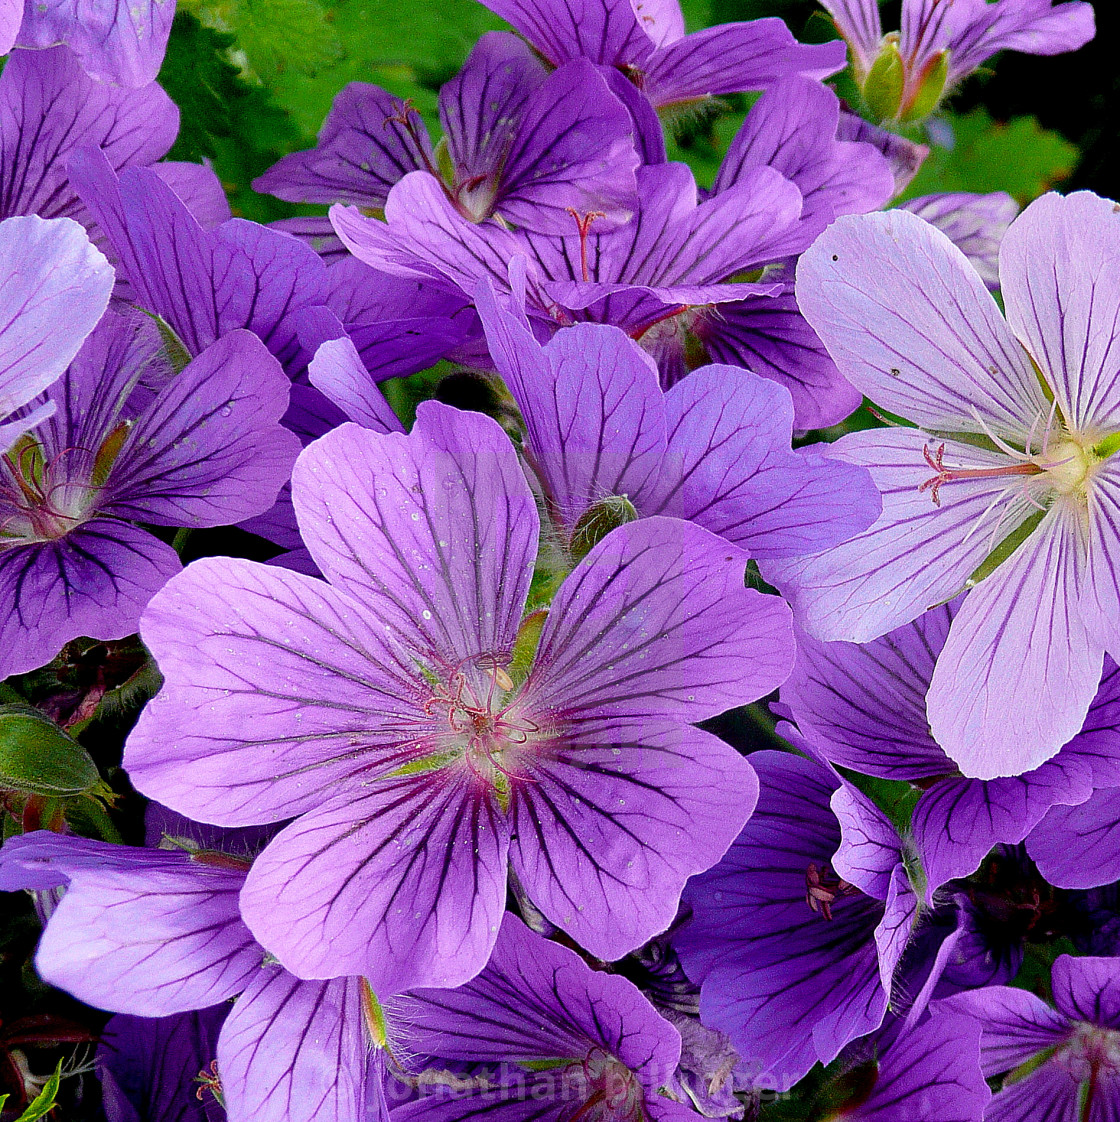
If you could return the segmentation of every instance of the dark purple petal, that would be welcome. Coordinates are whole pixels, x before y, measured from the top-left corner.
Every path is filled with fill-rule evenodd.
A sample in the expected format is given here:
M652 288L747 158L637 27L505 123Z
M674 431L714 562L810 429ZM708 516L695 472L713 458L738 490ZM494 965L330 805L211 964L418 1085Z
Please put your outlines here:
M1053 964L1052 983L1055 1007L1071 1019L1084 1021L1103 1027L1115 1029L1120 1027L1120 959L1109 957L1074 957L1061 954Z
M411 171L434 168L434 158L427 130L419 114L406 103L374 85L352 81L339 92L324 123L315 149L288 154L252 183L255 190L291 201L332 204L342 202L382 209L393 185Z
M1062 888L1090 888L1108 884L1120 879L1120 788L1110 787L1098 790L1079 805L1052 807L1027 837L1027 850L1047 880Z
M381 997L419 986L457 986L477 974L490 956L505 903L509 824L488 792L461 760L455 767L368 781L352 794L327 801L286 827L255 861L241 897L242 911L251 930L287 968L309 978L361 974Z
M278 424L288 405L290 384L278 363L254 335L241 330L231 332L202 352L162 392L132 428L105 484L106 510L124 518L163 525L208 526L232 524L270 509L299 452L299 441Z
M788 675L794 653L788 607L779 599L742 587L746 556L741 550L690 522L660 517L642 519L615 529L594 548L560 587L543 630L537 657L525 690L526 705L590 717L649 717L663 714L679 720L699 721L769 693Z
M163 161L153 165L152 169L184 203L188 210L204 230L213 230L231 217L231 209L224 189L214 170L208 165L176 161Z
M239 918L238 899L246 869L204 862L187 853L139 849L40 832L8 840L0 854L4 886L44 886L49 878L68 887L44 932L35 961L41 976L90 1004L115 1011L153 1017L202 1008L237 994L260 965L262 953Z
M344 978L323 982L301 981L275 965L261 969L229 1013L218 1040L217 1057L224 1099L232 1119L251 1119L255 1122L315 1122L324 1118L336 1122L372 1122L366 1111L367 1081L375 1066L368 1047L362 1009L362 978Z

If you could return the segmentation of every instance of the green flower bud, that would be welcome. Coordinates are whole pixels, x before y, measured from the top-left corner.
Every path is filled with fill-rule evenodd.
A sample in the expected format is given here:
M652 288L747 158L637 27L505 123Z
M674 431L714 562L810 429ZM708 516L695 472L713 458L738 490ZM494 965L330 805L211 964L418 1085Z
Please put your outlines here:
M894 120L898 115L901 107L905 83L905 69L896 38L888 35L878 56L872 65L863 86L864 99L871 113L880 121Z
M949 72L950 52L945 49L933 57L925 67L921 76L916 84L916 90L910 97L901 115L901 120L908 123L924 120L936 109L945 91Z
M592 505L580 518L572 534L570 546L573 557L578 560L582 558L612 530L620 526L638 519L638 513L628 497L624 496L609 496Z
M60 727L35 708L12 704L0 706L0 789L49 798L69 798L91 793L101 783L96 765L84 748Z

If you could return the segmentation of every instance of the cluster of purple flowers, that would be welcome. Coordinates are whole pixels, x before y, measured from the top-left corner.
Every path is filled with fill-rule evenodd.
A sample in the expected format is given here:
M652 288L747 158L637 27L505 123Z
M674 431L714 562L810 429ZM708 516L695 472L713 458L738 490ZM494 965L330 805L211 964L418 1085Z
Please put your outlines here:
M883 35L875 0L827 0L842 41L804 46L775 18L686 32L677 0L485 0L515 31L487 33L439 96L440 140L410 104L362 82L341 90L313 150L286 155L256 182L257 190L331 211L265 226L233 217L210 168L167 161L179 112L156 82L173 3L0 4L0 166L0 678L39 671L79 639L111 642L138 633L163 682L126 737L123 768L148 803L144 845L94 839L6 794L0 889L32 891L44 926L35 962L43 979L113 1016L96 1063L108 1120L633 1122L757 1118L768 1098L816 1078L813 1118L882 1122L1106 1122L1120 1114L1120 204L1086 193L1042 196L1020 215L1009 196L936 195L893 206L926 150L879 125L912 125L996 51L1067 52L1093 35L1092 7L1077 0L903 0L901 33ZM743 91L758 95L708 191L666 153L663 117ZM489 386L485 413L424 400L408 432L379 386L447 358ZM765 699L781 721L768 749L744 754L711 731L714 717ZM272 558L181 557L188 530L234 526ZM867 398L887 424L821 443L805 435L847 418ZM865 106L844 107L828 84L850 52Z

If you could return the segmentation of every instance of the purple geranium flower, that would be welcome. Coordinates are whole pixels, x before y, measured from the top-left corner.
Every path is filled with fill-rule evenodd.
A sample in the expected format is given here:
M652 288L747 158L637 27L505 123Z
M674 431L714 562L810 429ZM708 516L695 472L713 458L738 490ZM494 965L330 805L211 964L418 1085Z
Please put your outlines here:
M1050 194L1030 205L1005 235L999 262L1006 321L976 271L942 233L906 211L840 218L802 258L798 271L798 303L848 380L880 406L918 425L853 433L831 446L831 456L869 467L883 495L883 514L870 531L812 558L767 563L767 578L790 595L803 627L820 639L868 642L973 587L955 617L926 696L932 735L966 776L987 779L1021 774L1040 766L1080 731L1098 688L1105 649L1120 655L1120 396L1114 375L1120 339L1120 286L1112 282L1120 255L1120 223L1114 203L1081 192L1066 199Z
M230 1007L226 1004L160 1018L150 1018L121 1014L111 1017L101 1035L96 1058L106 1122L226 1122L226 1112L220 1103L221 1087L217 1071L217 1044L220 1031Z
M701 985L700 1019L708 1026L726 1032L759 1086L787 1090L818 1062L829 1063L849 1042L878 1028L886 1014L894 976L916 918L917 902L902 861L902 844L896 831L873 805L817 761L782 752L762 751L751 756L761 786L757 810L718 866L690 881L683 896L694 917L673 939L687 973Z
M960 605L956 601L925 613L916 620L864 645L841 642L824 643L800 634L794 672L782 688L781 701L808 741L830 762L871 776L913 782L923 790L913 813L912 829L926 877L928 898L946 881L972 873L996 843L1020 843L1052 806L1083 803L1097 785L1120 784L1120 671L1110 659L1084 728L1050 760L1020 776L985 780L964 778L929 732L925 701L933 671Z
M709 96L764 89L786 76L799 73L822 79L844 66L839 44L805 45L797 43L782 20L774 18L720 25L687 36L679 0L484 0L486 6L510 23L554 67L579 57L622 73L656 108L698 100Z
M637 162L630 116L593 65L577 59L550 74L526 44L510 33L494 32L480 38L459 75L441 89L440 110L451 176L445 184L423 120L410 105L369 84L351 82L337 97L314 150L287 155L254 183L255 188L295 202L347 203L382 209L392 186L411 171L420 170L434 176L459 214L476 223L497 213L515 225L539 230L566 231L571 225L570 213L598 212L607 223L624 220L632 210Z
M409 437L342 425L304 451L292 477L295 506L306 546L330 584L271 567L229 559L201 560L174 581L147 613L143 629L167 682L130 737L126 764L140 789L184 813L231 825L296 818L257 858L241 899L247 922L280 961L309 977L361 972L383 994L418 985L461 983L478 973L491 951L506 896L507 863L541 911L600 958L617 958L669 924L686 877L717 861L749 813L756 793L753 771L730 747L689 724L765 694L786 676L793 656L786 606L742 587L746 554L697 526L669 518L644 519L609 533L564 582L544 622L532 668L524 670L534 644L521 622L539 537L535 503L510 441L495 421L428 402Z
M898 71L888 84L899 81L901 87L883 114L905 120L928 116L941 97L998 51L1012 50L1041 55L1052 55L1078 49L1092 38L1095 32L1093 6L1080 0L1056 5L1049 0L902 0L901 32L883 36L878 0L821 0L850 48L857 81L866 88L871 71Z
M31 670L50 660L66 642L79 636L113 640L134 632L146 602L180 566L174 550L135 523L177 527L233 524L270 507L289 473L299 445L278 423L288 403L288 381L262 344L247 332L231 332L170 380L161 377L157 360L162 341L150 319L127 320L109 311L62 378L25 409L29 418L45 406L52 414L14 444L0 461L0 602L4 607L0 636L0 677ZM149 384L167 380L157 394Z
M24 407L59 379L105 311L114 285L114 272L100 252L92 246L82 228L69 219L49 220L33 216L7 218L0 223L0 286L4 310L0 324L0 455L7 452L19 437L54 412L49 402L27 412Z
M872 524L881 505L870 475L831 463L809 450L790 450L794 410L787 390L748 371L732 366L704 366L664 394L652 359L618 328L579 323L558 333L543 347L535 340L524 318L501 311L487 285L477 297L491 353L525 420L524 455L541 488L556 531L569 546L595 505L625 499L640 517L659 514L690 519L760 557L790 556L819 550L824 542L843 540Z
M0 13L0 54L7 54L14 46L42 50L64 44L76 55L86 73L100 82L131 88L143 86L155 79L163 59L176 6L164 0L139 0L128 4L115 0L39 0L35 3L22 4L15 0L6 0Z
M1086 800L1075 806L1055 806L1035 827L1026 839L1026 849L1048 881L1063 888L1082 889L1108 885L1120 879L1120 847L1116 844L1120 831L1120 777L1113 776ZM1105 730L1106 735L1115 735L1115 724ZM1093 721L1092 709L1089 720Z
M957 995L938 1002L939 1009L973 1017L981 1027L981 1061L985 1077L1005 1076L1003 1086L993 1099L985 1118L1008 1122L1035 1122L1039 1119L1084 1119L1088 1122L1103 1122L1115 1116L1120 1090L1120 958L1075 958L1062 954L1052 967L1053 1008L1027 990L996 986Z
M193 1074L220 1091L231 1118L260 1122L309 1122L324 1118L346 1122L362 1122L382 1116L382 1055L371 1047L380 1042L375 1003L365 982L357 977L305 983L270 963L239 917L238 898L250 862L215 850L172 851L135 848L39 832L9 839L0 850L0 890L67 888L41 939L35 965L43 978L95 1007L152 1018L206 1009L239 995L217 1035L216 1072L206 1064ZM202 1083L191 1086L153 1086L166 1110L165 1096L195 1096Z
M675 1071L681 1048L680 1034L657 1013L634 985L622 977L592 970L575 952L535 934L513 915L505 914L489 964L471 981L453 990L419 990L396 1002L394 1012L403 1029L392 1042L406 1055L418 1057L406 1066L422 1088L419 1097L393 1110L394 1120L427 1119L452 1122L485 1114L507 1120L556 1120L588 1117L630 1122L685 1122L694 1112L656 1093ZM468 1065L461 1080L425 1080L424 1071L451 1066Z

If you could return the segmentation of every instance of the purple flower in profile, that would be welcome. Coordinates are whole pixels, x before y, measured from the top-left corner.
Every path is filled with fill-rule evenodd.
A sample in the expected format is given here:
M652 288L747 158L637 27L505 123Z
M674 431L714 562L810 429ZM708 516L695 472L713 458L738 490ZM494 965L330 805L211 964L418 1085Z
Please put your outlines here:
M635 153L630 116L593 65L577 59L550 73L525 43L509 33L493 32L481 37L458 76L441 88L439 110L446 137L446 157L451 169L446 183L422 118L409 104L370 84L352 83L340 91L314 150L287 155L254 183L255 188L295 202L346 203L377 209L384 207L391 187L408 173L420 169L439 183L458 214L477 223L497 214L518 227L557 231L571 227L570 213L599 213L601 222L623 221L633 209Z
M760 781L759 802L752 817L719 864L689 882L683 897L693 917L673 938L688 976L701 985L700 1015L704 1025L726 1032L759 1086L787 1090L817 1062L828 1063L850 1042L878 1028L886 1013L894 976L910 937L918 904L903 864L901 840L893 826L868 800L815 760L781 752L763 751L750 756Z
M0 455L7 452L20 436L49 416L54 410L49 402L29 411L24 408L59 379L105 311L114 285L114 272L101 253L93 247L82 228L69 219L49 220L33 216L7 218L0 223L0 288L4 310L0 324Z
M1120 287L1112 281L1120 258L1120 221L1114 204L1085 192L1065 198L1050 194L1032 204L1009 228L999 255L1006 321L976 271L942 233L906 211L840 218L802 258L798 270L799 305L847 379L882 408L920 427L893 427L850 434L831 446L830 456L869 467L883 495L883 515L866 533L811 558L765 563L767 578L789 595L802 626L818 639L869 642L968 589L936 664L926 702L932 735L965 776L984 779L1020 775L1040 766L1081 730L1101 679L1104 651L1120 654L1120 396L1114 375L1120 340Z
M700 100L709 96L765 89L787 76L801 74L822 79L842 68L844 59L840 44L805 45L797 43L782 19L773 18L719 25L686 36L683 13L677 0L484 0L486 6L510 23L549 64L558 67L571 60L581 58L621 73L657 108Z
M22 4L15 0L6 0L0 13L0 54L7 54L15 46L41 51L64 44L76 55L84 71L98 81L111 86L141 87L155 79L163 59L176 6L164 0L137 0L128 4L115 0L91 3L86 0L39 0L35 3Z
M994 1097L985 1117L1003 1122L1035 1122L1039 1119L1080 1119L1101 1122L1115 1116L1120 1087L1120 958L1075 958L1062 954L1054 963L1051 976L1053 1007L1025 989L995 986L956 995L938 1002L938 1010L974 1017L981 1027L981 1061L985 1077L1005 1076L1002 1088Z
M869 96L870 106L883 116L912 121L929 115L945 94L999 51L1012 50L1041 55L1053 55L1079 49L1095 35L1093 6L1080 0L1056 4L1049 0L902 0L901 31L883 36L878 0L820 0L850 47L856 79Z
M245 883L242 911L257 936L287 967L307 977L363 974L381 995L420 985L462 983L480 971L492 949L506 896L507 864L542 913L601 958L615 959L669 925L686 878L717 860L751 811L756 781L747 762L718 739L690 725L771 691L788 674L793 649L785 604L742 587L746 554L692 523L656 517L621 527L602 540L564 581L541 627L540 614L521 625L539 537L535 503L508 437L492 419L431 402L422 404L410 436L342 425L305 450L292 476L295 507L305 543L328 583L253 562L209 558L190 567L149 608L142 629L167 683L129 738L126 763L138 788L183 813L231 825L295 819L262 852Z
M169 1071L139 1073L146 1085L120 1085L137 1062L148 1068L151 1045L167 1032L161 1025L124 1024L132 1057L107 1064L118 1085L113 1097L127 1120L121 1099L146 1098L154 1111L141 1119L185 1117L180 1111L201 1107L218 1090L231 1118L262 1122L314 1122L319 1119L360 1122L383 1117L381 1043L374 1002L365 981L355 978L302 982L270 962L239 917L238 900L250 861L215 850L170 851L129 847L39 832L9 839L0 850L0 890L65 888L62 900L47 923L35 959L40 976L88 1004L134 1017L163 1018L201 1010L209 1041L217 1027L213 1006L238 996L217 1033L216 1047L185 1087L179 1077L198 1042L176 1038L175 1049L162 1054ZM198 1021L171 1022L181 1031Z
M959 609L959 601L936 608L869 644L821 642L803 634L798 636L798 654L793 673L781 689L781 704L816 751L834 764L876 777L912 782L923 790L913 811L912 830L925 875L928 901L946 881L972 873L996 843L1020 843L1053 806L1083 803L1097 785L1120 784L1120 672L1110 658L1084 728L1051 759L1020 776L982 780L963 777L930 733L926 715L926 697L934 668Z
M419 1096L392 1111L396 1122L422 1118L448 1122L494 1113L509 1120L598 1118L629 1122L683 1122L694 1113L657 1093L676 1068L681 1048L680 1037L631 982L622 977L592 970L575 952L535 934L513 915L505 915L488 965L474 979L456 989L420 989L394 1003L395 1017L403 1027L392 1043L406 1055L421 1057L407 1066L422 1090ZM424 1080L424 1071L465 1065L462 1079Z
M0 676L29 671L52 659L64 644L79 636L113 640L134 632L147 601L180 567L175 550L135 523L177 527L228 525L268 509L289 473L299 444L278 425L288 402L288 381L262 345L247 332L231 332L170 380L159 368L160 337L149 319L127 320L110 311L90 336L62 378L25 408L27 418L48 414L34 430L21 436L0 460L0 602L4 607L0 636Z
M790 446L794 418L791 397L781 386L734 366L706 366L663 393L653 360L618 328L580 323L559 332L543 348L534 338L525 319L501 310L487 284L476 298L492 357L525 419L524 457L541 487L554 528L569 549L603 503L630 503L636 516L666 515L690 519L760 557L792 556L819 550L824 542L839 542L867 527L877 516L881 501L869 475Z

